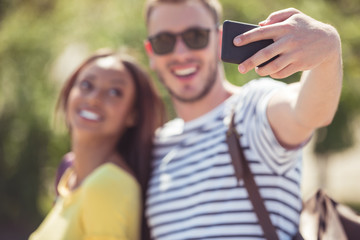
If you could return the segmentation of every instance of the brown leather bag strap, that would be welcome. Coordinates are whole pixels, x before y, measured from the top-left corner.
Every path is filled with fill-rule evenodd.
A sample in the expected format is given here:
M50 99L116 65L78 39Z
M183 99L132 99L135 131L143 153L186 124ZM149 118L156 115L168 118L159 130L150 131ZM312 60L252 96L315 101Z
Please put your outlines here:
M234 165L235 174L238 179L238 184L241 179L245 180L244 181L244 185L248 192L249 198L252 203L255 212L261 226L263 230L265 238L269 240L278 240L278 236L276 230L271 221L269 214L266 209L262 198L260 194L252 173L249 167L248 162L245 157L243 150L239 142L240 137L236 130L234 122L234 112L231 113L231 119L227 133L227 141L232 161L233 167Z

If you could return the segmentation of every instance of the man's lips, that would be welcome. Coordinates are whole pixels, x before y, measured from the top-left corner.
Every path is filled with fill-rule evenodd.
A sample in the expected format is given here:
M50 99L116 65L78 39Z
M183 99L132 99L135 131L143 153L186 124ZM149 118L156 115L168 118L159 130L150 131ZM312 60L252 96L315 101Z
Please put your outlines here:
M176 76L180 77L184 77L189 76L193 74L197 71L197 68L195 67L188 67L186 68L182 68L173 70L173 72Z

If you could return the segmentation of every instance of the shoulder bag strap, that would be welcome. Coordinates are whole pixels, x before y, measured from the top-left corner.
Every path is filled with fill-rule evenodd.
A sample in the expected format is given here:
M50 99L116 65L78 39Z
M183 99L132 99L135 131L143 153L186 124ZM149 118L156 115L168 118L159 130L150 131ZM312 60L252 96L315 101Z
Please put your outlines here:
M269 214L266 209L262 198L260 194L252 173L249 167L241 146L239 142L240 137L236 130L234 122L234 111L231 115L231 121L227 133L227 141L230 153L236 176L238 180L238 184L241 179L245 180L244 181L244 185L248 192L249 198L252 203L255 212L261 226L263 230L265 238L269 240L278 240L278 236L274 227L271 222Z

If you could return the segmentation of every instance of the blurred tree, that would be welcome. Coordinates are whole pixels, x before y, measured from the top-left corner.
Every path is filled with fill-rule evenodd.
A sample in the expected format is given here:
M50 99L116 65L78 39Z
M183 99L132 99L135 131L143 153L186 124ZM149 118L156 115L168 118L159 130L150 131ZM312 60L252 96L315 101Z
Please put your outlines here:
M40 222L51 206L54 196L53 182L55 170L63 154L69 151L69 141L66 131L55 131L51 123L55 102L59 87L79 61L92 51L101 47L121 48L138 58L145 67L149 65L143 46L146 33L143 16L143 0L104 1L90 0L0 0L0 239L24 239ZM294 1L278 0L269 2L264 0L245 1L219 0L223 3L225 19L256 23L266 18L270 12L289 7L294 7L317 19L327 22L335 26L340 33L343 43L344 75L344 86L339 109L332 125L319 131L316 135L317 142L314 151L322 156L346 149L353 144L353 121L360 114L357 105L360 101L359 87L360 63L360 30L357 25L360 21L360 5L357 0L331 0L326 1L298 0ZM227 78L236 85L241 85L258 76L253 72L243 75L238 74L236 65L225 64ZM156 81L171 113L171 118L175 115L167 94L160 84ZM283 81L291 82L299 78L298 73ZM4 230L12 226L17 230ZM153 71L152 76L157 79Z

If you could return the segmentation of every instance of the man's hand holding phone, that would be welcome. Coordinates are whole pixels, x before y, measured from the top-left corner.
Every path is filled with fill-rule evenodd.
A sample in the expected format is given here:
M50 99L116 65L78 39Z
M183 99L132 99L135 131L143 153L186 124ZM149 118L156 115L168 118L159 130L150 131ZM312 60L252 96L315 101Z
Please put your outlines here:
M229 50L235 52L238 47L246 47L255 42L266 40L274 41L241 62L238 68L241 73L245 73L254 68L257 73L261 76L269 75L274 78L285 78L299 71L313 70L333 65L338 66L336 61L341 53L341 48L339 36L334 28L328 24L322 23L312 18L293 8L287 9L272 13L265 21L260 23L260 27L255 27L243 33L235 33L235 35L230 41L226 40L227 31L224 25L223 34L223 47L224 53ZM272 59L272 62L265 65L260 64ZM225 57L221 59L226 62L229 60Z
M264 48L268 47L270 45L274 42L272 39L268 39L251 42L245 45L238 41L241 39L237 36L246 32L250 31L259 27L259 26L251 24L245 23L226 20L223 24L222 52L221 57L223 61L236 64L240 64ZM262 67L277 58L277 55L272 57L258 64L258 67Z

